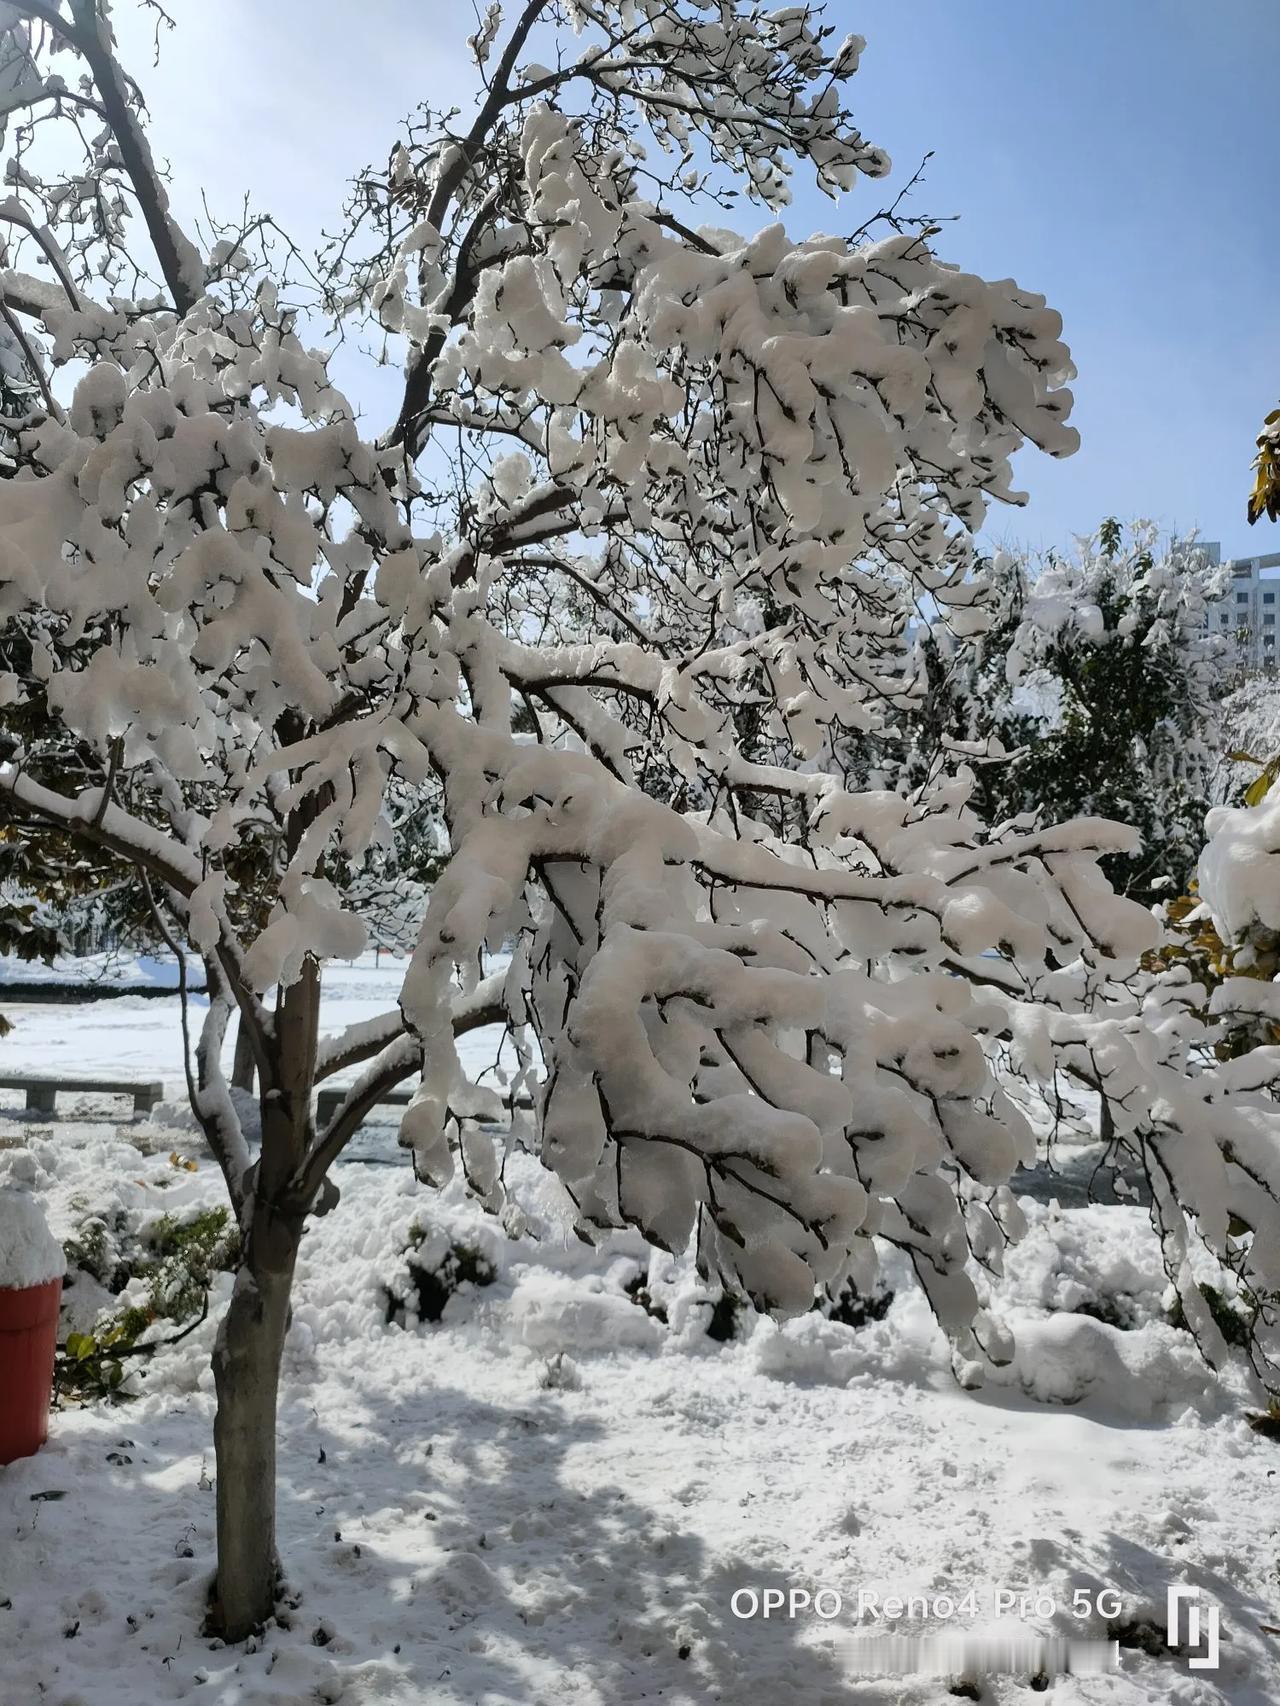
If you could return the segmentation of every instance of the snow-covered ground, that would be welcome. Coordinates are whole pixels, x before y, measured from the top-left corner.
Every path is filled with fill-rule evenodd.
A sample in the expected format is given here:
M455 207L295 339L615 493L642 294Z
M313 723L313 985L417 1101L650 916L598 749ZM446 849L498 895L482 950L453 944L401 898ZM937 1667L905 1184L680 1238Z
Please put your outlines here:
M1004 1619L1003 1631L1102 1637L1102 1620L1070 1616L1073 1594L1115 1590L1124 1620L1164 1627L1167 1585L1192 1584L1221 1615L1221 1668L1194 1672L1183 1655L1121 1648L1119 1674L1056 1677L1047 1697L1065 1703L1261 1706L1280 1697L1279 1446L1249 1430L1240 1381L1207 1376L1185 1336L1162 1320L1159 1257L1142 1209L1027 1204L1033 1223L995 1302L1019 1336L1018 1360L980 1393L955 1386L945 1346L909 1279L889 1265L890 1311L856 1330L814 1315L781 1328L753 1319L727 1344L707 1336L710 1303L691 1276L657 1256L649 1276L665 1325L624 1289L650 1259L633 1238L592 1253L573 1239L555 1181L519 1157L516 1190L536 1236L509 1241L453 1188L439 1196L416 1186L407 1167L338 1166L342 1203L306 1236L286 1357L280 1452L280 1526L289 1611L252 1650L219 1648L198 1633L213 1554L210 1346L216 1317L149 1361L133 1402L56 1412L46 1449L0 1472L0 1698L6 1706L129 1706L174 1701L220 1706L342 1701L347 1706L607 1706L627 1702L912 1706L952 1699L945 1677L858 1677L867 1637L992 1628L998 1589L1051 1596L1056 1614ZM19 1169L40 1189L59 1237L89 1211L141 1218L219 1200L219 1178L176 1113L131 1123L107 1104L69 1102L53 1124L0 1099L0 1177ZM176 1096L182 1072L173 1003L125 998L86 1006L13 1008L0 1060L164 1076ZM484 1247L499 1271L494 1285L458 1292L437 1324L387 1325L383 1284L395 1280L411 1222ZM844 1596L839 1616L734 1617L736 1592L826 1587ZM327 1022L343 1023L390 1006L395 975L356 968L336 980ZM978 1614L887 1622L857 1612L859 1594L972 1598ZM984 1701L1034 1698L1028 1667L981 1683ZM171 1164L170 1149L197 1161L194 1173Z
M64 1074L106 1080L162 1079L167 1100L186 1103L178 999L126 994L70 1005L22 1001L20 989L0 996L0 1009L14 1028L0 1043L0 1073ZM395 1008L404 979L405 964L384 953L378 962L372 952L351 963L326 968L322 1012L323 1029L335 1032ZM153 959L108 960L98 955L91 960L60 961L53 967L36 967L51 980L90 984L97 973L120 987L176 987L176 963ZM499 1061L500 1027L486 1027L462 1036L458 1052L473 1080L487 1083L495 1062L513 1071L517 1062L509 1045ZM99 1096L59 1096L58 1113L106 1114L122 1105ZM355 1153L395 1151L385 1126L357 1139ZM193 1049L207 1005L207 997L194 993L190 999L190 1024ZM0 1089L0 1115L23 1107L23 1093ZM224 1071L231 1073L235 1024L229 1025L223 1051ZM27 963L0 958L0 983L12 973ZM351 1082L359 1067L332 1077L334 1087Z
M178 961L173 956L161 958L104 952L90 955L64 955L52 963L0 954L0 986L25 984L95 986L113 989L134 988L177 989L179 981ZM197 966L192 976L193 984L202 983L202 974Z

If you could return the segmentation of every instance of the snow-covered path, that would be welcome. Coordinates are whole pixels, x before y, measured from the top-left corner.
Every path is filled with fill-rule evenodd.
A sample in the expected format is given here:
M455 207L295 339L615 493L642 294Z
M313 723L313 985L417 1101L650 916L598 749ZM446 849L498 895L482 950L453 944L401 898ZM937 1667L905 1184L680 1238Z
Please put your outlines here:
M1061 1611L1036 1629L1101 1636L1101 1624L1067 1615L1073 1590L1116 1589L1126 1618L1163 1623L1166 1584L1185 1579L1222 1609L1222 1670L1191 1673L1184 1657L1122 1650L1120 1675L1056 1679L1049 1697L1073 1703L1263 1706L1280 1692L1275 1585L1277 1447L1247 1429L1238 1393L1208 1382L1182 1336L1153 1318L1123 1334L1083 1315L1048 1314L1088 1272L1146 1313L1159 1281L1142 1214L1132 1209L1041 1210L1005 1286L1004 1306L1026 1348L1006 1387L962 1394L919 1296L904 1286L885 1319L854 1331L813 1315L782 1330L754 1321L743 1341L712 1342L698 1287L662 1258L652 1272L670 1323L654 1321L625 1294L641 1251L625 1238L594 1256L567 1238L552 1182L530 1165L516 1183L541 1242L496 1237L454 1190L434 1198L399 1170L341 1167L344 1202L307 1236L286 1363L281 1452L281 1540L292 1611L253 1651L221 1649L198 1635L212 1560L210 1323L154 1361L133 1404L62 1411L40 1456L0 1472L0 1609L6 1706L128 1706L175 1701L234 1706L342 1701L350 1706L534 1706L716 1701L768 1706L947 1701L944 1678L854 1679L855 1640L891 1626L857 1619L857 1593L975 1595L987 1626L998 1587L1051 1593ZM27 1138L60 1233L86 1206L177 1207L218 1197L211 1163L189 1174L125 1145L109 1126L0 1123L0 1141ZM487 1246L500 1267L496 1284L452 1299L439 1325L387 1327L382 1293L414 1217ZM735 1619L735 1591L836 1587L846 1603L836 1619ZM985 1701L1031 1701L1027 1671L985 1682ZM1071 1408L1026 1395L1056 1381ZM944 1626L908 1617L897 1630L939 1633Z

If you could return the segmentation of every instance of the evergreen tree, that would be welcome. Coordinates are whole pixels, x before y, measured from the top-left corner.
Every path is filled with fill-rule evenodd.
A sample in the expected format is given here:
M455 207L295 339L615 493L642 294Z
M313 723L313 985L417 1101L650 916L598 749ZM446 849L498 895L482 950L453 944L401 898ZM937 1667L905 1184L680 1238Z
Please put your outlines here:
M1206 633L1205 608L1221 574L1193 549L1178 545L1159 552L1153 527L1108 521L1070 557L1050 557L1040 566L1021 554L999 553L990 565L989 628L973 640L931 627L919 644L927 690L900 730L900 762L917 788L948 766L969 761L977 772L973 801L983 819L994 824L1028 814L1046 824L1090 815L1116 819L1136 827L1142 839L1139 851L1109 854L1102 864L1116 890L1149 905L1183 887L1194 868L1211 799L1213 767L1222 745L1219 705L1227 684L1221 640Z

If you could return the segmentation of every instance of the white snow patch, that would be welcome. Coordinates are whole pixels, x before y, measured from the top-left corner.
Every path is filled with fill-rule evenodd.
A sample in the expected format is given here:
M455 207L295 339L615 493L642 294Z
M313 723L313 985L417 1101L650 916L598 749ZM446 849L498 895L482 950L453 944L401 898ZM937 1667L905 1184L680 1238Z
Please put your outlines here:
M23 1289L41 1286L62 1276L67 1271L62 1249L51 1233L44 1215L35 1198L26 1190L7 1186L0 1189L0 1289Z

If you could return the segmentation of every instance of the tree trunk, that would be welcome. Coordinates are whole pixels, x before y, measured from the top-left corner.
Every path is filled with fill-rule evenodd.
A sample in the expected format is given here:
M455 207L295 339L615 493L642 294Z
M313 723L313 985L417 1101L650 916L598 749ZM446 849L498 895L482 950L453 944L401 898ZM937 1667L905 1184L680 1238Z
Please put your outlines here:
M297 981L278 992L270 1056L260 1071L261 1147L249 1177L249 1198L240 1215L244 1248L233 1296L217 1338L213 1359L217 1407L214 1430L217 1483L217 1579L211 1622L224 1639L240 1642L273 1614L279 1569L275 1533L277 1399L282 1351L289 1320L291 1285L304 1222L311 1204L299 1190L297 1176L314 1133L309 1106L315 1078L320 982L318 966L308 959Z
M261 1201L255 1202L246 1257L238 1273L234 1293L218 1335L213 1358L217 1406L214 1428L217 1522L217 1578L211 1624L230 1642L244 1639L273 1615L279 1569L276 1546L276 1444L277 1402L281 1357L289 1319L289 1299L302 1222L300 1216L282 1217Z
M251 1092L254 1086L255 1062L251 1038L242 1016L238 1023L234 1051L231 1083L232 1087Z

